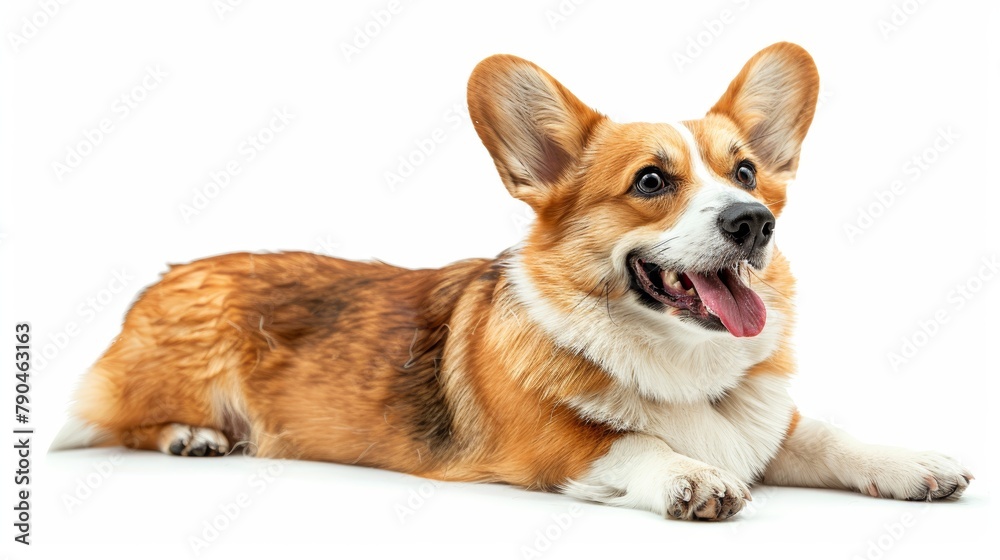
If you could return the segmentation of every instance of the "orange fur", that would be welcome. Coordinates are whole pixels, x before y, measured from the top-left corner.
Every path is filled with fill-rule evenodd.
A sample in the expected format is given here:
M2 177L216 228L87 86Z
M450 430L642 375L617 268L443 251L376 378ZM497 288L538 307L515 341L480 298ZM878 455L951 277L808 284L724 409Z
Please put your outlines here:
M617 124L586 106L544 71L515 57L497 56L480 63L469 82L471 117L510 192L533 206L538 219L518 254L464 261L436 270L407 270L380 263L358 263L304 253L228 254L177 266L144 292L126 316L122 332L85 378L75 414L112 435L113 442L154 450L163 427L172 422L214 428L261 456L310 459L372 466L450 480L501 481L534 488L553 488L583 474L623 434L614 428L582 418L567 402L610 391L614 382L601 365L558 343L530 318L513 293L508 268L516 258L552 307L570 314L588 294L606 298L608 304L630 296L628 278L612 265L612 243L628 236L650 235L674 225L697 189L687 145L671 126L645 123ZM723 177L740 158L754 157L755 111L732 87L705 119L688 123L709 166ZM756 197L778 215L799 153L770 147L788 161L761 167ZM653 200L628 195L637 169L657 165L678 179L676 194ZM777 252L769 266L750 281L768 285L783 296L771 304L791 318L793 283L786 260ZM784 342L779 350L744 373L751 375L788 375L794 365Z
M553 486L569 473L579 471L603 448L601 427L588 426L555 402L570 388L544 388L551 396L536 394L544 380L508 378L495 358L506 344L523 339L532 355L509 356L530 362L511 366L530 373L552 361L580 376L600 374L573 357L557 360L552 344L502 309L490 305L500 279L497 263L473 259L438 270L409 271L382 264L357 263L303 253L253 254L223 255L174 268L142 295L127 315L122 334L93 368L80 392L77 413L87 421L115 433L119 440L137 448L154 449L159 428L169 422L216 428L235 441L251 441L255 454L361 464L456 480L501 480L529 486ZM480 410L449 409L447 390L437 383L451 361L466 362L477 403L461 403ZM450 416L471 416L467 423L455 423ZM474 348L443 343L455 338ZM537 448L524 444L535 439Z

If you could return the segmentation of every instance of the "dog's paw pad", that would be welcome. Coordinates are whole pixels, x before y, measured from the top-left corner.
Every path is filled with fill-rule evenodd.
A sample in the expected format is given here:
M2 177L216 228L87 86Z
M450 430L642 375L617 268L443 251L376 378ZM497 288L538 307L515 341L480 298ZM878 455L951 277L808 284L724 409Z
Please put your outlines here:
M667 515L678 519L721 520L731 517L740 511L750 497L750 492L746 485L734 476L714 468L705 468L676 477L668 490L668 504L666 510Z
M167 452L174 455L182 455L182 454L186 447L186 442L182 439L176 439L170 443Z
M183 456L218 456L226 454L229 450L229 443L225 435L215 429L203 427L195 427L174 423L164 428L160 438L160 450L169 454Z

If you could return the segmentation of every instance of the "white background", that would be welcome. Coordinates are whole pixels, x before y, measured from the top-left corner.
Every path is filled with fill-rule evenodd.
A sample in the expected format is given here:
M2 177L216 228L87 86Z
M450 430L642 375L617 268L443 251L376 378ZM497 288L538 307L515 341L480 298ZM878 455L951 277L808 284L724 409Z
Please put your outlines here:
M39 1L4 2L0 17L0 186L0 324L11 347L15 322L32 322L36 352L50 355L33 373L32 535L31 549L12 542L14 458L5 435L0 494L0 537L11 558L182 558L194 555L190 541L243 492L251 500L200 555L218 558L306 549L325 556L524 558L533 546L545 557L729 554L798 558L907 558L959 556L985 543L997 520L989 501L996 482L996 382L1000 280L981 275L981 261L998 257L997 83L996 13L983 2L850 1L582 2L431 3L401 0L401 9L351 57L343 50L388 2L246 2L221 16L215 2L72 2L47 18ZM439 266L459 258L495 255L521 238L530 215L525 206L509 198L470 123L454 109L464 105L465 81L477 61L496 52L514 53L539 63L587 102L617 120L675 120L703 115L752 53L779 39L798 42L813 54L820 70L824 94L777 232L799 280L796 397L802 412L834 422L868 440L945 451L968 464L977 477L962 501L924 506L827 491L757 487L753 507L729 523L693 524L494 485L432 485L415 477L337 465L226 459L189 459L105 449L46 455L77 380L117 333L123 314L138 291L174 263L230 251L306 250L417 267ZM384 177L439 127L444 138L403 183L390 190ZM282 108L295 116L251 162L239 148ZM105 118L114 126L76 167L62 175L54 169ZM242 168L219 193L204 186L234 158ZM13 427L13 374L0 383L5 425ZM180 211L200 191L215 196L188 222ZM852 238L845 230L865 208L878 215ZM903 364L890 364L906 338L921 345ZM154 89L139 90L148 67L167 73ZM958 136L944 151L932 149L940 129ZM896 180L904 189L887 203L878 201ZM121 95L141 97L125 115ZM916 175L914 156L935 160ZM977 290L967 298L954 291L959 284Z

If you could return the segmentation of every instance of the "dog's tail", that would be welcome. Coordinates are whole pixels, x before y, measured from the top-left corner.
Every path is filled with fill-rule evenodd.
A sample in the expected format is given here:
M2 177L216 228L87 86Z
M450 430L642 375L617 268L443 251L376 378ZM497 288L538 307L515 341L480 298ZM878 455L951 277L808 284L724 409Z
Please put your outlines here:
M100 428L83 420L76 415L71 413L67 421L55 437L48 451L58 451L93 447L111 443L114 439L112 432Z
M73 391L72 403L69 408L67 420L55 437L48 450L57 451L109 445L115 445L117 437L108 425L95 421L95 417L101 419L102 415L87 414L87 410L114 410L113 387L107 380L99 365L95 365L83 377Z

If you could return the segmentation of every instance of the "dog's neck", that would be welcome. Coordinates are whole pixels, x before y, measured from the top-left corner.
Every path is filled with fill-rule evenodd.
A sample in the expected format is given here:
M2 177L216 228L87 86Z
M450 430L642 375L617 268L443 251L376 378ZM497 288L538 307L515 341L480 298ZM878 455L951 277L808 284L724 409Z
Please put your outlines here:
M655 402L668 403L692 403L718 400L739 383L749 369L765 360L777 350L786 323L784 313L769 308L768 324L760 335L750 338L736 338L724 332L697 331L658 311L645 308L628 294L618 298L609 298L604 294L583 295L585 301L568 313L549 302L538 288L519 252L514 250L509 256L504 270L514 297L529 318L560 346L582 355L602 368L613 378L618 388Z

